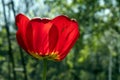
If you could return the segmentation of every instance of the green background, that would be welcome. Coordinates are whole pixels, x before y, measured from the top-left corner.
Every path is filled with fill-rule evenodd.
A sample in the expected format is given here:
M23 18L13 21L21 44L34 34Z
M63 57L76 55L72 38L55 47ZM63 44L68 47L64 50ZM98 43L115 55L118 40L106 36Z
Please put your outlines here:
M31 18L35 17L39 17L43 18L44 17L51 18L51 19L61 14L69 16L71 18L76 19L79 24L80 36L76 43L68 55L64 60L60 62L48 61L47 68L47 80L120 80L120 1L118 0L0 0L0 80L14 80L14 77L16 77L16 80L41 80L43 67L42 62L42 60L38 60L30 56L20 49L16 41L15 32L16 34L16 28L14 18L15 15L19 13L23 13Z

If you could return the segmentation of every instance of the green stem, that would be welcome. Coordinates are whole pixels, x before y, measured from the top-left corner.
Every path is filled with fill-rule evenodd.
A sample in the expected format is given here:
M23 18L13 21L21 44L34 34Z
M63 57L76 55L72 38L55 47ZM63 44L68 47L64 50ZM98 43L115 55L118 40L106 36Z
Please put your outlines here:
M42 80L46 80L46 76L47 66L47 60L45 59L43 59L43 75Z

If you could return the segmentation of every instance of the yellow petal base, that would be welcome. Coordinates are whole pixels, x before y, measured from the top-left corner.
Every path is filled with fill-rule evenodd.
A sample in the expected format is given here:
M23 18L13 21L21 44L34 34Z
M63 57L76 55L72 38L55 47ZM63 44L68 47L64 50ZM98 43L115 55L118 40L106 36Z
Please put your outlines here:
M30 51L29 50L29 54L34 57L38 59L42 59L45 58L49 60L52 60L59 61L59 57L58 52L53 52L45 54L47 55L42 56L41 54Z

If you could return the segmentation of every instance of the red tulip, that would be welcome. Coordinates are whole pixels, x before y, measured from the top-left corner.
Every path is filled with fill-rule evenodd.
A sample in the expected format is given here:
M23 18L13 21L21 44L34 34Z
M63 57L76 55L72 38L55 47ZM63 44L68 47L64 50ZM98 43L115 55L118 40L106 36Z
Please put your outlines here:
M75 43L79 36L79 31L77 22L74 20L72 20L67 17L63 15L58 16L51 20L49 19L43 18L45 19L38 18L30 19L26 17L26 16L22 14L18 14L16 17L16 25L18 26L18 30L16 34L17 41L20 46L29 54L36 58L41 59L39 58L44 58L51 59L56 61L60 61L64 59L68 53Z

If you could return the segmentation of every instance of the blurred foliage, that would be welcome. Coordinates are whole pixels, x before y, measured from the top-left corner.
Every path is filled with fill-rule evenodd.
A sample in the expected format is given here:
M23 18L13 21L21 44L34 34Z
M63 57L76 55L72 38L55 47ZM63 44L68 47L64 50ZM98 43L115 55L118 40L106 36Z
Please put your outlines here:
M80 34L80 36L77 42L66 58L62 61L60 62L48 61L48 65L47 80L120 80L120 1L118 0L13 0L16 13L16 14L21 12L29 16L30 18L38 16L39 17L46 17L53 18L56 16L61 14L66 15L74 19L76 19L79 24ZM0 13L0 80L13 80L12 77L13 77L11 63L9 60L7 36L6 35L5 25L3 12L2 7L2 2L0 2L0 8L1 6ZM18 45L17 44L15 37L15 31L16 33L14 18L14 14L13 12L11 0L4 0L5 2L6 11L7 19L9 25L10 31L10 38L12 42L12 54L14 55L15 69L17 76L17 80L23 80L24 78L23 66L21 62L21 58ZM27 74L28 80L40 80L42 75L42 61L37 60L30 56L24 52L23 52L25 64L26 64Z

